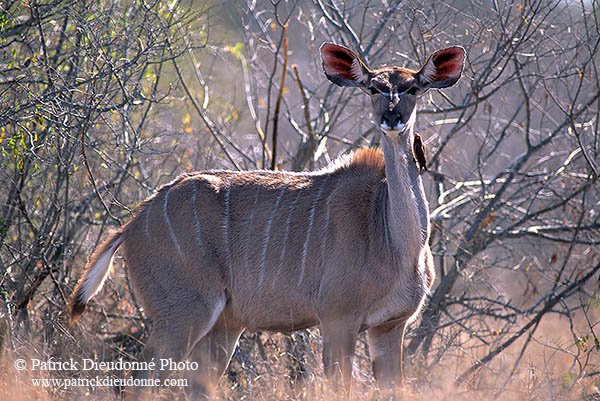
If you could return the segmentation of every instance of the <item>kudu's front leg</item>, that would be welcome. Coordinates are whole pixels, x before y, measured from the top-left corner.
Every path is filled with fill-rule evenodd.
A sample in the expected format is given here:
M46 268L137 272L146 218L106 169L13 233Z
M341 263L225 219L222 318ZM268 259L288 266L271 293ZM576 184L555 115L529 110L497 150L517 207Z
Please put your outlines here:
M323 341L323 361L325 373L327 377L329 386L335 393L339 394L342 387L347 399L351 399L352 373L352 363L354 355L354 349L358 333L358 329L354 321L352 322L336 320L336 321L321 322L321 326Z
M391 322L375 327L368 330L369 351L371 359L374 376L385 399L389 399L400 391L404 383L404 376L402 364L402 355L404 334L406 325L406 320Z

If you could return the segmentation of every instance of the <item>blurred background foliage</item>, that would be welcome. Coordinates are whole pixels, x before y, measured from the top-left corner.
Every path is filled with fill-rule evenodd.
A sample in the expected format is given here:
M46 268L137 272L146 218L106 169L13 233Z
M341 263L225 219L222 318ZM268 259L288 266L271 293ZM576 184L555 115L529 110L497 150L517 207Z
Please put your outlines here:
M417 130L426 143L429 170L424 176L434 224L431 239L438 276L422 318L409 328L406 345L408 390L416 400L455 391L466 399L599 399L598 318L600 258L600 199L598 186L600 86L598 72L600 36L600 4L596 1L386 0L230 1L11 0L0 3L0 349L10 359L24 354L66 358L79 354L106 360L135 357L151 327L134 301L121 260L81 324L71 329L66 325L65 303L87 259L102 236L127 220L136 204L182 172L206 169L315 169L360 146L377 146L381 136L370 120L368 100L358 91L331 86L321 71L318 48L326 40L354 48L372 68L392 64L417 69L434 49L457 44L466 48L468 54L463 79L451 90L427 92L418 103ZM323 381L318 328L285 336L266 333L245 334L219 391L223 399L319 398ZM355 372L359 397L376 398L365 341L361 338ZM85 390L50 388L50 398L79 397ZM0 386L4 393L23 378L8 368Z

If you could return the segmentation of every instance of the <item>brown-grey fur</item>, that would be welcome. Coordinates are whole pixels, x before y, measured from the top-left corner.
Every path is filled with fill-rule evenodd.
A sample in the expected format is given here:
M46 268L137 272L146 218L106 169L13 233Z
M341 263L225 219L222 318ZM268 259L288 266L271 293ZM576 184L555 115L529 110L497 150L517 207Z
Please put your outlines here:
M348 389L351 381L351 364L356 337L360 331L367 329L375 376L385 390L400 384L402 340L406 323L416 316L435 277L429 242L429 215L418 167L413 157L413 134L415 94L399 93L417 85L420 92L428 88L417 71L396 68L371 71L349 49L326 43L321 50L326 74L335 84L358 87L372 92L373 114L385 135L383 150L361 149L324 170L312 173L208 171L182 175L162 188L138 207L130 221L106 240L94 253L71 299L70 309L73 322L82 312L86 303L100 287L108 269L108 260L120 245L129 270L131 284L146 313L153 321L151 336L140 358L190 358L199 363L202 368L191 377L191 392L208 396L225 368L242 329L288 332L320 324L324 345L323 359L328 377L336 382L340 374ZM389 89L390 96L378 92L385 87ZM149 373L135 372L139 378ZM440 79L454 79L443 74Z

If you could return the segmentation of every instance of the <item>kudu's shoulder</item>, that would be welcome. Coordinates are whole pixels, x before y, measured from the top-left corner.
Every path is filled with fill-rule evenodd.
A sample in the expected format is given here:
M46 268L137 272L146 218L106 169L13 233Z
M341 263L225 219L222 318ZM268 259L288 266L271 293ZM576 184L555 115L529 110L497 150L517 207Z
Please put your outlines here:
M383 153L379 148L369 148L363 147L347 155L342 156L332 163L327 169L333 173L342 177L346 177L354 181L363 181L366 183L372 183L379 182L384 179L386 175L385 168L385 161Z
M383 153L379 148L361 148L355 152L350 159L348 165L344 168L348 169L367 170L380 176L385 178L385 161Z

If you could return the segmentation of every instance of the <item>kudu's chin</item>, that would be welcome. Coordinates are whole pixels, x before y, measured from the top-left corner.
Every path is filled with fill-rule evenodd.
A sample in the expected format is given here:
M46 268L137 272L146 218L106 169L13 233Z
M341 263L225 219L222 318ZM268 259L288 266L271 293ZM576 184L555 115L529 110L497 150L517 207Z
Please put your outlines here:
M398 135L404 133L406 130L407 132L408 124L399 123L392 128L386 122L382 122L379 126L380 129L385 135L389 136Z

